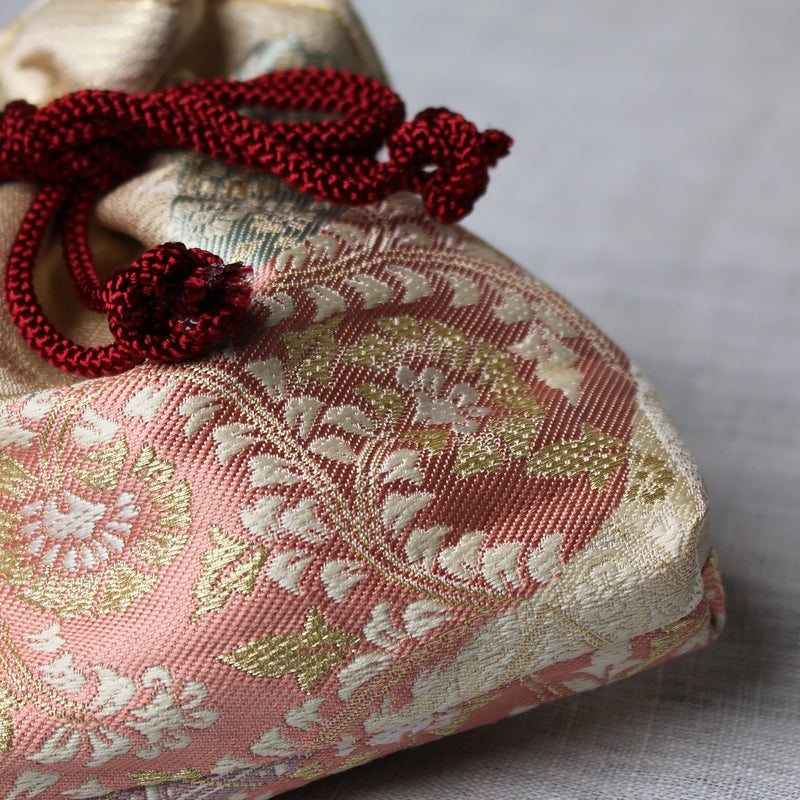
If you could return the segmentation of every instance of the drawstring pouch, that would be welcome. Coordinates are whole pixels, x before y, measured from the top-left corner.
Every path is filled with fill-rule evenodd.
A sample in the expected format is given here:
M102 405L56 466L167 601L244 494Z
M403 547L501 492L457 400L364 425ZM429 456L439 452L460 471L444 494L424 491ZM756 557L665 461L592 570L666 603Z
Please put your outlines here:
M487 189L491 170L503 169L513 143L501 130L483 130L449 109L432 108L410 117L386 81L362 26L344 0L314 2L97 0L45 0L0 36L0 248L6 304L0 316L0 789L5 798L257 800L388 754L608 683L709 644L724 624L722 587L706 524L706 496L697 469L650 384L609 339L564 299L458 224Z

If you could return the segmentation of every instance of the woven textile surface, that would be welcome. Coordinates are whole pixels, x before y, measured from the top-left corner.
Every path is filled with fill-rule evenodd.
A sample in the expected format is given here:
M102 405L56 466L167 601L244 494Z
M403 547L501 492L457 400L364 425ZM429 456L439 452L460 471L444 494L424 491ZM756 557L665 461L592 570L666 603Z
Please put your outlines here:
M721 589L704 522L705 498L696 470L651 388L616 347L561 298L463 229L432 224L411 196L362 210L333 209L298 196L273 179L242 175L192 156L168 156L100 204L100 223L145 243L177 238L256 265L256 301L247 323L232 341L191 366L145 368L87 385L48 371L15 344L3 362L4 621L3 767L9 796L96 796L131 785L133 796L242 797L279 791L389 753L617 679L707 644L721 623ZM244 75L286 64L332 63L379 73L373 53L345 6L219 5L213 31L240 31L241 18L263 17L221 52L223 63L194 65L190 57L208 34L201 8L131 5L131 36L148 43L134 62L119 44L97 59L111 85L133 88L209 68ZM40 21L7 45L6 88L40 102L76 86L42 82L35 63L54 28L73 23L90 4L66 2L44 7ZM64 320L84 336L101 337L87 316L63 308ZM108 233L102 249L121 261L131 244ZM6 186L10 208L25 201L25 188ZM55 281L58 259L54 251L43 264Z

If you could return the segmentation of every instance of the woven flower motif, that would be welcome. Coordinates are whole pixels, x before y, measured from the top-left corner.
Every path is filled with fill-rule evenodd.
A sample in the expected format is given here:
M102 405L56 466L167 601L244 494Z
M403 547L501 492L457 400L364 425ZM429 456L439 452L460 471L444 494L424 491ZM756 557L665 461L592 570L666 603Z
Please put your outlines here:
M172 563L186 543L191 514L191 491L186 480L172 480L175 466L158 458L150 444L133 451L120 423L101 415L80 401L76 407L58 405L58 392L23 404L14 425L19 446L15 456L4 452L0 477L0 490L13 523L0 539L0 573L26 603L67 618L90 612L96 615L125 611L132 602L150 592L156 584L158 569ZM43 420L57 433L33 449L32 427Z
M379 730L368 739L368 743L372 745L380 745L397 744L405 739L441 728L446 728L463 713L459 707L447 710L433 713L414 719L404 719L400 717L394 717L387 726L387 721L371 716L365 723L365 728L368 732L373 729Z
M94 502L66 491L59 495L51 495L46 501L38 500L21 508L19 514L23 521L22 532L29 537L28 552L47 566L59 565L70 574L81 568L92 569L102 562L108 562L113 554L122 553L140 510L133 502L133 496L126 492L119 495L109 509L103 502Z
M417 404L416 414L413 421L428 424L450 426L453 432L457 434L475 433L478 426L478 420L491 414L489 408L477 406L478 392L474 387L466 383L457 383L448 390L445 386L446 378L440 370L433 368L425 368L417 375L405 365L398 369L396 381L402 389L412 392Z
M150 667L142 677L142 684L147 688L154 688L155 692L147 704L133 711L127 725L146 737L146 744L138 749L136 754L139 758L154 759L166 751L175 751L184 749L192 743L193 731L207 729L219 719L219 712L204 707L208 694L206 686L201 681L190 681L182 687L176 687L169 671L162 667Z

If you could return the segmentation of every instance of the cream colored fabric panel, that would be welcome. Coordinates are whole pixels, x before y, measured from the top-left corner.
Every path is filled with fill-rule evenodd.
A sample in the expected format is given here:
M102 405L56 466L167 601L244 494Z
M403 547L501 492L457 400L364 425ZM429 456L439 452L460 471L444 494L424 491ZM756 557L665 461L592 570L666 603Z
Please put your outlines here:
M381 65L360 23L347 4L338 0L164 0L51 0L32 9L0 38L0 103L21 98L40 105L66 93L91 86L131 92L150 90L161 84L230 73L239 68L254 45L292 33L301 38L309 49L330 54L332 59L352 70L382 76Z
M16 39L7 50L2 69L2 102L21 97L40 105L68 92L87 87L113 88L125 91L139 91L153 88L160 80L173 56L202 19L203 4L197 0L170 3L158 0L53 0L28 15Z
M175 197L178 187L173 157L164 155L144 174L129 181L100 201L98 208L99 218L104 225L124 232L139 241L143 247L148 249L166 241L167 234L167 223L170 205Z

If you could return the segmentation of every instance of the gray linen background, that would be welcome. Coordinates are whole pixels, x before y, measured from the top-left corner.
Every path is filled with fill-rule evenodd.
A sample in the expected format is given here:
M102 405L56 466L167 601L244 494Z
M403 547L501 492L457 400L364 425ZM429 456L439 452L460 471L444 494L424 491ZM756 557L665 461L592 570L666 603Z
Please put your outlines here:
M800 5L794 0L673 0L657 3L622 0L354 0L410 110L446 103L483 126L501 126L517 139L513 154L495 171L490 190L466 225L565 295L616 340L654 383L674 416L707 481L713 512L713 529L728 594L729 621L720 641L705 652L672 662L615 685L548 705L510 720L392 756L285 795L288 800L455 800L498 797L504 800L637 800L644 798L719 800L800 798L800 532L800 45ZM13 19L27 3L3 0L0 24Z

